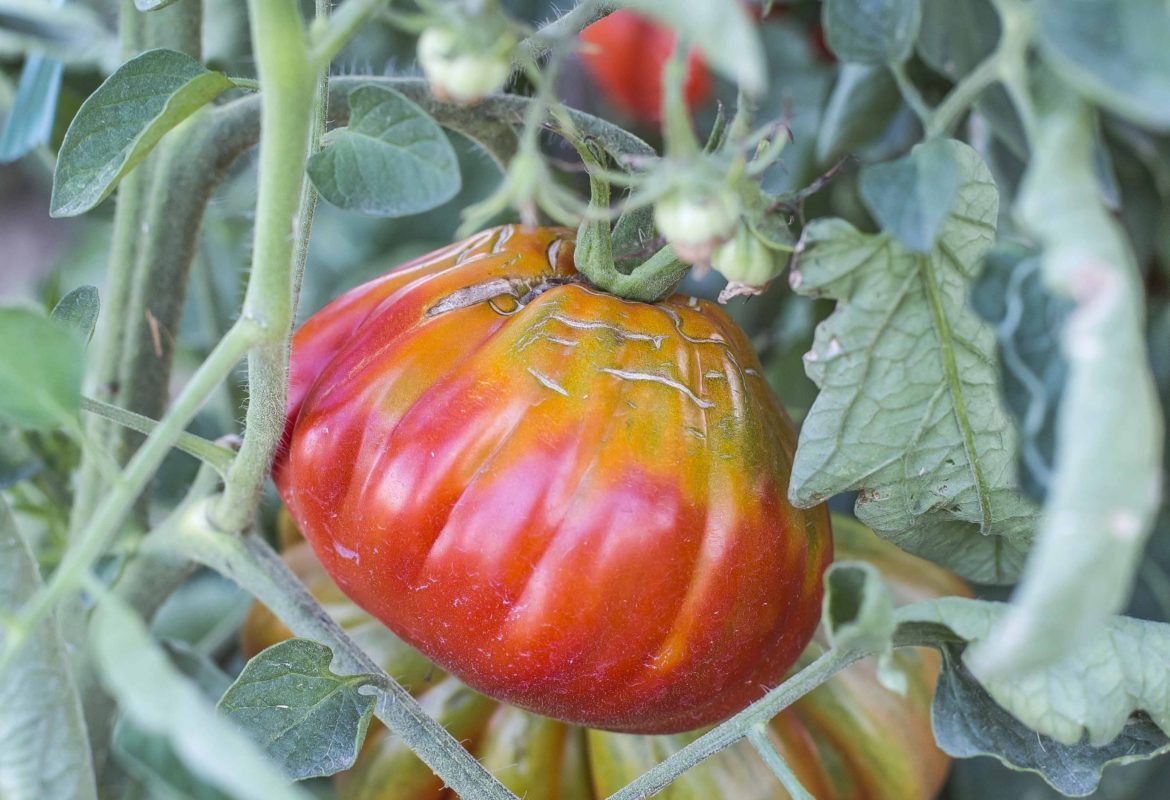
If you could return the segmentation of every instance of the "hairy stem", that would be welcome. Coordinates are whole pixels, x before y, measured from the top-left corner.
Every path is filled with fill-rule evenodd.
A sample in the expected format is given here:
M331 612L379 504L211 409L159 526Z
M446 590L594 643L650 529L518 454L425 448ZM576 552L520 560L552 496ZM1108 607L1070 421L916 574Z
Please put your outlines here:
M246 416L244 441L227 478L225 495L213 511L213 521L225 531L240 531L250 526L268 469L282 430L287 396L288 339L293 319L295 241L301 233L304 169L309 153L316 80L310 63L303 24L295 0L249 0L251 30L264 34L252 36L261 86L261 128L258 193L252 271L244 301L243 318L254 320L263 332L262 340L248 358L250 400Z
M868 655L865 651L851 650L830 650L804 669L789 678L763 698L686 746L651 769L611 796L608 800L633 800L649 797L661 790L687 770L748 735L754 726L765 723L781 711L846 667Z
M98 400L82 396L81 401L81 409L144 435L151 433L160 424L156 420ZM234 455L233 451L193 434L183 432L176 441L175 447L203 461L221 474L225 473Z

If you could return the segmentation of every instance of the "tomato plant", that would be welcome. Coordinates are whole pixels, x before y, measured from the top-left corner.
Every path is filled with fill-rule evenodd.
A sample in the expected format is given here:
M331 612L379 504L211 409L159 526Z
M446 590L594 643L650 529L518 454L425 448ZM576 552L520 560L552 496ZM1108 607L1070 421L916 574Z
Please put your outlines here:
M547 796L838 797L1162 797L1170 794L1170 580L1167 422L1170 364L1170 12L1158 0L574 0L122 0L0 2L0 795L6 800L191 797L299 800L390 789L486 800Z
M581 282L574 269L571 231L509 227L488 231L405 265L343 295L305 323L294 338L287 440L275 470L281 495L332 576L349 596L429 657L476 689L537 712L596 727L643 732L681 731L718 721L745 706L787 671L813 633L821 600L820 576L831 555L826 511L793 509L785 497L795 434L741 331L713 304L681 296L648 305L611 297Z

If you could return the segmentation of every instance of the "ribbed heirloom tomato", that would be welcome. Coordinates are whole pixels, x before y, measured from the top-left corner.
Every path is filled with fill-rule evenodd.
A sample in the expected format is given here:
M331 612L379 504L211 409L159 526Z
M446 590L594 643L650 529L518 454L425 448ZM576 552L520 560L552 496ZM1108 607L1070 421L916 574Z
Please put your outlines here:
M423 657L342 597L304 542L296 542L283 554L286 562L338 622L374 659L419 697L422 707L454 735L517 796L534 800L590 800L604 798L696 738L702 731L662 736L631 735L578 728L487 699L434 669ZM768 726L768 735L803 786L817 800L928 800L937 794L951 761L934 743L930 709L940 665L937 651L904 647L893 652L893 662L907 682L903 694L882 686L874 657L851 666L780 713ZM338 800L454 800L455 794L397 737L375 722L354 767L336 776ZM900 551L850 518L834 518L834 548L837 559L866 561L879 569L898 606L946 595L971 595L961 580L936 565ZM740 742L687 772L656 797L671 800L790 800L787 794L748 742ZM241 645L247 657L292 635L267 609L256 603L242 628ZM819 633L804 655L808 661L825 645Z
M745 706L780 680L810 639L819 619L822 571L832 557L826 510L795 510L785 499L796 433L766 383L744 334L713 304L678 296L653 304L626 301L590 288L574 270L572 231L508 227L491 230L405 265L340 297L306 322L294 338L286 441L273 472L286 505L333 579L349 597L446 670L485 694L543 714L593 727L632 732L674 732L712 723Z

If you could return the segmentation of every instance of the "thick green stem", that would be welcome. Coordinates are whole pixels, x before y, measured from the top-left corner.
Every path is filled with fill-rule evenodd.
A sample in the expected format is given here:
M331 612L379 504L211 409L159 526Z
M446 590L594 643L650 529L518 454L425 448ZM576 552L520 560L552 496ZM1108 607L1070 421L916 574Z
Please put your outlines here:
M146 188L145 163L125 177L118 186L106 284L101 300L102 308L91 350L93 360L88 380L98 400L118 402L117 379L122 344L128 324L126 314L137 257L137 248L141 232L142 201ZM96 454L83 451L71 516L71 535L91 516L101 490L103 482ZM128 59L138 54L143 45L142 14L135 8L133 0L121 0L119 25L123 59ZM87 427L88 439L103 446L114 429L105 420L93 419Z
M202 221L209 200L238 156L255 142L255 119L242 104L230 103L197 115L163 144L153 174L153 186L142 227L146 234L138 254L138 268L127 312L129 316L119 375L119 406L149 417L159 417L167 403L177 335L193 261L197 251ZM140 435L127 430L121 438L123 458L140 444Z
M188 424L218 385L258 340L262 331L255 323L245 319L237 323L213 351L192 377L169 411L136 453L83 528L46 585L32 597L11 626L6 648L0 656L0 680L21 649L25 638L47 615L59 601L77 591L95 562L110 546L130 512L135 501Z
M831 650L768 693L765 697L697 739L648 771L611 796L608 800L632 800L647 798L660 791L687 770L748 735L754 726L765 723L785 708L826 681L838 672L870 654L863 651L847 651Z
M319 11L312 27L312 40L309 60L316 69L327 68L333 59L353 37L357 32L389 0L348 0L339 6L334 14L327 18Z
M249 15L253 35L254 49L261 86L261 128L258 192L252 273L244 301L243 318L254 320L264 332L262 343L249 356L249 400L243 444L228 476L225 494L213 512L213 519L223 530L238 531L250 526L283 425L287 393L288 340L293 320L295 242L301 233L297 228L302 218L304 167L308 157L313 120L313 104L317 83L309 58L302 19L294 0L249 0Z
M333 668L342 673L375 675L380 685L375 714L396 734L449 786L466 800L516 800L514 796L440 725L420 708L417 701L360 648L320 606L267 543L254 534L241 538L219 532L192 516L188 524L174 529L178 536L173 543L181 552L230 578L249 591L298 636L314 639L330 646L334 653Z
M143 14L146 21L146 42L148 49L163 48L183 52L198 60L202 60L202 40L203 6L202 0L178 0L165 8Z
M517 65L534 63L548 54L557 43L575 35L593 23L613 12L617 7L616 3L599 0L582 0L575 7L543 26L517 46L514 59Z

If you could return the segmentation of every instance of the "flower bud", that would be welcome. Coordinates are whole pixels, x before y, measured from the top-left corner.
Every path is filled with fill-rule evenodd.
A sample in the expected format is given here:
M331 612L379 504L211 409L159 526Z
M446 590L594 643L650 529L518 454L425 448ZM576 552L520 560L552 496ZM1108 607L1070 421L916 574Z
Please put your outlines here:
M472 51L455 31L442 27L429 27L419 37L417 49L418 61L434 95L442 100L465 104L473 104L488 95L501 90L509 77L511 65L507 57L499 53L503 48L492 48L487 51Z

